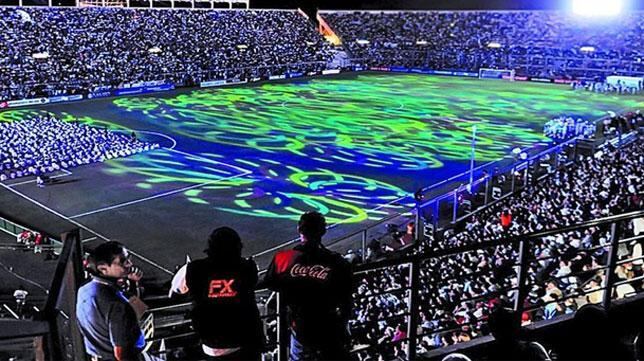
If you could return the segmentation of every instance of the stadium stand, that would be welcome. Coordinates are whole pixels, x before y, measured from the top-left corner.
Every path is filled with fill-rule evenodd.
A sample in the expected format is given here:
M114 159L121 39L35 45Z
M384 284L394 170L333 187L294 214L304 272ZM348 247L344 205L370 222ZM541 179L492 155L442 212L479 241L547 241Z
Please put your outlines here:
M550 78L584 78L603 77L614 73L640 76L644 74L641 30L644 25L644 18L638 13L623 15L619 22L605 21L581 22L570 15L559 12L324 12L323 16L342 39L344 45L354 58L365 65L375 67L402 66L479 72L480 68L515 69L517 75Z
M178 86L198 84L203 81L218 79L249 79L253 77L266 78L272 74L282 74L286 71L305 72L324 69L330 54L330 48L305 17L294 11L212 11L93 8L1 8L0 13L1 40L0 48L0 101L6 100L90 93L141 82L173 83Z
M33 175L38 176L40 182L45 174L82 165L130 155L157 148L159 144L152 144L140 141L134 136L117 133L106 129L101 129L73 122L66 122L51 115L25 119L21 121L0 123L0 138L2 142L0 146L0 181Z
M515 196L501 202L466 220L461 231L448 230L443 239L433 243L443 249L456 248L484 241L569 226L593 219L642 209L644 144L641 139L624 149L606 149L584 159L577 167L559 169L544 182L527 188ZM483 248L432 261L421 273L422 294L420 326L426 334L421 345L420 351L467 341L488 333L484 321L493 309L500 305L509 306L514 298L514 290L506 291L517 284L516 261L519 257L517 247L502 246L491 248ZM604 291L597 291L606 277L600 269L607 264L610 234L609 229L589 228L583 232L579 230L546 237L533 244L534 257L528 269L530 292L526 301L526 311L521 318L525 324L573 312L583 304L601 302ZM408 284L408 266L401 265L366 274L359 279L355 299L355 316L353 327L359 330L356 343L382 343L382 338L393 335L398 323L403 321L408 307L403 285ZM632 280L642 275L641 269L626 262L618 271L620 280ZM618 256L620 260L627 260L637 252L635 243L620 246ZM503 209L510 209L513 215L512 225L507 233L502 227L499 215ZM637 292L634 287L641 287L640 282L618 291L618 298ZM386 355L396 355L395 345L387 345ZM626 238L633 235L632 225L624 230Z

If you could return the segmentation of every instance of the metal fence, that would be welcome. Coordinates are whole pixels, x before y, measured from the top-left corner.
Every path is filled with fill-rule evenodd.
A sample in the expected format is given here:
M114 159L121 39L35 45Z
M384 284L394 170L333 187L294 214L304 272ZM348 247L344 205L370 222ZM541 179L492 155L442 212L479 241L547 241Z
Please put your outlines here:
M355 316L350 323L354 353L391 355L391 350L398 350L397 356L410 360L422 357L420 345L428 339L439 337L458 337L463 328L482 329L485 324L484 317L466 322L441 325L434 328L425 327L429 321L423 311L428 305L429 295L447 284L471 285L477 280L495 278L496 289L473 296L459 298L457 302L471 304L495 302L514 308L518 314L530 315L528 320L524 319L524 325L552 319L544 316L544 311L554 305L558 307L573 299L578 305L586 303L600 303L608 309L613 300L627 298L640 293L644 276L623 279L622 265L633 263L644 264L644 256L633 256L635 244L644 244L644 235L621 237L622 232L633 219L644 217L644 210L634 212L590 221L568 227L493 241L486 241L458 248L420 253L357 266L354 275L357 285L354 295L354 316L359 315L364 301L396 300L400 305L394 312L371 319L360 320ZM600 249L607 254L606 263L584 271L601 280L600 284L592 285L587 281L575 288L566 291L561 298L528 306L526 300L534 289L547 287L535 280L532 265L548 259L534 255L535 245L550 237L591 228L605 229L610 235L609 243L589 249L579 248L580 253L594 252ZM257 293L270 351L264 355L265 360L286 360L288 353L288 336L286 315L278 295L260 289ZM467 255L488 250L493 253L502 249L510 252L516 261L502 266L509 272L495 275L496 267L484 272L442 277L437 270L439 265L448 263ZM168 340L183 338L175 347L185 347L187 339L197 340L188 319L183 318L182 322L173 324L166 337L162 334L149 341L158 344L153 350L164 344L162 353L167 353L171 347ZM376 329L382 324L397 325L405 331L406 337L393 340L384 327L376 336L381 342L364 342L365 329ZM365 279L379 279L383 277L394 277L400 280L398 284L381 288L376 287L367 293L360 293L359 286ZM151 313L175 312L180 309L189 309L190 303L150 309ZM571 273L559 279L575 277L580 275ZM459 339L452 342L465 342L469 339Z

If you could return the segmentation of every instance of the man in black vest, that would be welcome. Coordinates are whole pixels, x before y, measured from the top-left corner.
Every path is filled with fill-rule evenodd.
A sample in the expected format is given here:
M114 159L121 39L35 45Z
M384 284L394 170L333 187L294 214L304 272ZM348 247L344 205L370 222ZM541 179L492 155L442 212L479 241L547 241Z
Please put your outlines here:
M301 216L297 226L302 242L293 249L279 252L274 257L267 271L263 285L273 290L280 292L288 308L291 328L291 336L290 359L294 361L309 360L349 360L347 322L351 311L352 275L349 263L338 254L330 251L321 244L321 240L326 231L326 224L324 216L318 212L307 212Z
M214 229L208 241L207 258L194 261L187 265L185 280L185 285L179 293L189 292L193 298L194 304L192 315L193 326L201 338L204 353L216 360L259 360L264 339L254 292L258 279L258 271L255 262L241 257L242 242L236 231L227 227Z

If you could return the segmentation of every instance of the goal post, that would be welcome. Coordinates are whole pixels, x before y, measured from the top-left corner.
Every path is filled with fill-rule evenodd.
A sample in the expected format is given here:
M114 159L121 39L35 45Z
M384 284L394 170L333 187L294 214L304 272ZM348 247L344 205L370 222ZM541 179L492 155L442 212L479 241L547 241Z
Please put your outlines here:
M500 79L514 81L515 79L515 70L509 69L501 69L479 68L479 79Z

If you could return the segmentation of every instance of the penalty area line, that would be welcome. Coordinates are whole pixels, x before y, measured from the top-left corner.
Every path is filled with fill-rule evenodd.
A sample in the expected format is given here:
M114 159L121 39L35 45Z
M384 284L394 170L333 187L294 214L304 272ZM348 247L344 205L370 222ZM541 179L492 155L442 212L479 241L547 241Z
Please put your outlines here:
M80 228L85 230L106 241L110 241L109 238L70 218L55 210L24 194L4 184L0 183L0 187L4 188L10 192L16 195L57 216L71 223ZM143 256L132 250L130 250L130 253L136 256L136 257L149 264L168 274L172 275L175 273L148 258Z
M248 174L238 174L236 175L227 177L208 182L196 184L150 196L134 200L113 205L78 214L69 217L70 219L74 219L86 216L104 212L151 200L166 197L189 190L206 186L219 183L219 182L244 176Z

